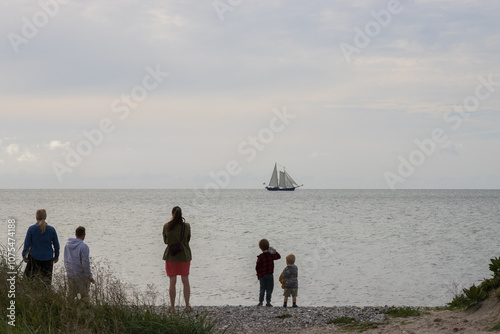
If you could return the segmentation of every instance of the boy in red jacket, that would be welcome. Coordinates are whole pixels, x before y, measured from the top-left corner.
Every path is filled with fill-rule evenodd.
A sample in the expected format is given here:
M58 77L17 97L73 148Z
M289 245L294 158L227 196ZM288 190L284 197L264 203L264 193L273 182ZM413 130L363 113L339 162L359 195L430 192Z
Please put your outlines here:
M257 276L260 282L260 286L259 303L257 306L263 306L264 294L266 294L266 306L272 307L271 302L271 298L273 290L274 284L274 261L281 258L280 254L271 247L269 245L269 241L266 239L261 239L259 242L259 246L262 252L259 256L256 264L256 268Z

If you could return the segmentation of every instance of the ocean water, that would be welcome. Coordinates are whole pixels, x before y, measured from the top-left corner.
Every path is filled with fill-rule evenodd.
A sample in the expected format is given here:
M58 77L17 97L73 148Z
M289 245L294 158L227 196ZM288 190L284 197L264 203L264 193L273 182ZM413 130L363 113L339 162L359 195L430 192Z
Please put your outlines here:
M277 278L286 265L284 257L290 253L295 254L299 273L299 305L316 306L353 305L357 306L378 305L440 306L450 301L456 292L491 275L488 268L489 259L500 255L500 190L316 190L298 189L294 192L270 192L263 190L224 190L208 193L192 190L0 190L0 205L2 216L0 232L0 246L7 243L7 219L16 219L16 244L22 246L27 228L35 222L36 209L45 208L48 214L47 222L56 228L62 248L77 226L82 225L87 228L86 243L90 246L92 261L108 264L116 276L144 292L151 284L166 297L168 293L168 279L165 274L162 256L165 247L161 235L163 224L169 220L172 206L179 205L192 228L191 246L193 255L190 278L193 305L253 305L257 303L259 285L255 273L256 258L259 253L258 240L266 237L283 258L275 262L275 287L272 301L279 306L283 294ZM62 260L56 266L64 266Z

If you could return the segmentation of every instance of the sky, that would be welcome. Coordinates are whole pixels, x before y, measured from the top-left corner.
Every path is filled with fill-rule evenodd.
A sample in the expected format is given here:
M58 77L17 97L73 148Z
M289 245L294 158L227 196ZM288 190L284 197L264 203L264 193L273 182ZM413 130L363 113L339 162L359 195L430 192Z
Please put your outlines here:
M204 189L262 188L269 180L275 163L284 167L304 189L500 189L500 2L495 0L321 1L270 0L136 1L0 0L0 188L121 188Z

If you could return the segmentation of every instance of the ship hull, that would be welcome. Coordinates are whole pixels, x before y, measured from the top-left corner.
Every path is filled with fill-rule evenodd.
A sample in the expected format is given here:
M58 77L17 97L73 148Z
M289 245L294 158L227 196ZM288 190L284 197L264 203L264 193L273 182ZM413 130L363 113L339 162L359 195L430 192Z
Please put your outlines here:
M294 188L285 188L271 187L267 187L265 188L269 191L293 191L296 189Z

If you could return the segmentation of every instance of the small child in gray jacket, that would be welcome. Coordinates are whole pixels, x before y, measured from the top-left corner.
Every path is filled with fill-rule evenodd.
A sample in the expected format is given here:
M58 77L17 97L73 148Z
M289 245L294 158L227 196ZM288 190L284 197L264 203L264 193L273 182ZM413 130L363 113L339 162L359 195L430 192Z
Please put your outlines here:
M286 256L286 261L287 265L279 277L279 281L281 282L284 289L284 302L283 307L287 307L288 296L292 295L293 307L298 307L296 303L297 294L298 290L298 269L295 264L295 257L292 253Z

